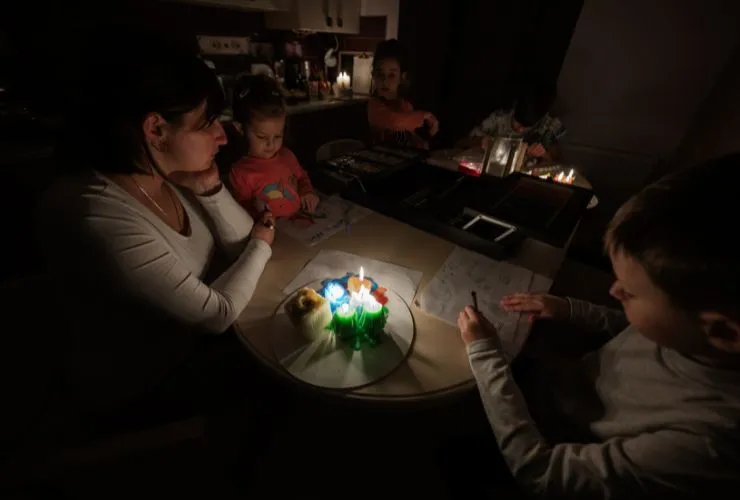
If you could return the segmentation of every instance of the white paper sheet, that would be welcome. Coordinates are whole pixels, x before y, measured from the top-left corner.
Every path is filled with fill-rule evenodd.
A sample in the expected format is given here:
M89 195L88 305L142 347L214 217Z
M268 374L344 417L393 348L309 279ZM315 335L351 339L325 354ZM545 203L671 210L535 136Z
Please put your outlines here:
M395 292L409 304L411 304L422 276L422 272L408 268L388 263L362 257L346 252L330 250L322 250L291 282L284 290L285 295L290 293L312 281L333 278L340 278L348 272L358 273L362 265L366 277L374 279L379 285Z
M502 311L498 304L501 298L510 293L534 290L547 291L552 283L549 279L522 268L503 261L497 261L468 250L456 247L422 293L419 302L419 307L424 311L456 327L458 314L464 307L472 302L471 291L476 291L479 311L496 326L505 349L513 357L519 352L529 331L529 325L526 319L520 321L520 315Z
M372 211L347 201L335 195L322 199L312 220L298 218L293 220L283 218L277 221L276 227L279 233L285 234L307 246L313 246L327 239L334 234L357 222Z

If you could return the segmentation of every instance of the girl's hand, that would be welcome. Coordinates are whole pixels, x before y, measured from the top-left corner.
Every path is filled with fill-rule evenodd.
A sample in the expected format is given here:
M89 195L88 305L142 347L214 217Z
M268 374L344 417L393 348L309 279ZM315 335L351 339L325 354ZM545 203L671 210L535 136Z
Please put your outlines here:
M310 214L314 213L319 203L319 198L315 193L309 193L301 197L301 206L303 210Z
M542 158L546 156L547 152L544 146L540 143L536 143L529 146L528 151L527 150L528 155L537 158Z
M429 129L430 136L434 136L438 133L439 129L439 122L437 118L431 113L427 112L424 119L426 125Z
M474 341L493 337L497 335L496 328L483 315L478 312L471 306L466 306L459 314L457 322L461 335L462 340L466 345Z
M517 293L506 296L500 301L500 306L504 311L509 312L528 313L530 322L539 319L548 319L558 321L568 320L570 313L570 305L567 299L546 294L532 293Z
M252 229L251 238L260 239L270 245L274 242L275 232L275 222L273 214L268 211L263 213L262 217L255 223Z
M210 168L204 171L196 172L188 172L180 171L172 172L169 176L169 180L174 183L191 191L198 196L207 196L216 192L220 189L222 184L220 178L218 169L214 163Z

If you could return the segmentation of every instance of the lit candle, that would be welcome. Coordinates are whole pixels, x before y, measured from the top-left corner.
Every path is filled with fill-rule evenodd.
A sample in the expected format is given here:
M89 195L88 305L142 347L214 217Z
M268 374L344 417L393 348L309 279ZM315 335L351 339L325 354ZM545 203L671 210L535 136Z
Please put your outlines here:
M368 289L368 290L372 288L372 284L370 280L364 278L364 270L362 266L360 269L359 277L355 276L349 277L347 284L347 289L352 293L361 293L363 287Z
M362 309L357 320L358 328L363 335L365 340L372 346L376 345L381 341L381 337L387 321L388 313L388 309L377 301L372 295L368 295L364 300Z
M341 72L337 77L337 85L338 85L340 89L344 89L349 88L350 84L350 79L349 75L345 72Z
M568 174L565 180L566 183L571 184L574 182L574 169L571 169Z
M330 327L339 338L343 340L349 340L354 338L357 334L356 310L348 304L344 303L336 311L332 320Z

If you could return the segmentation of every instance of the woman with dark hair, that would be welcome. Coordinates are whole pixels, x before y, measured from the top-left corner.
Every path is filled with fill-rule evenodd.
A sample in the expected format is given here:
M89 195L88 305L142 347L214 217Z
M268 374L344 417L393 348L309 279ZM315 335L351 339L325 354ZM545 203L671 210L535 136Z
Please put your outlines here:
M215 75L195 54L160 45L147 36L117 54L108 53L103 61L96 60L87 86L83 86L80 128L74 131L82 145L73 159L84 171L54 187L42 200L40 215L40 235L49 266L74 335L69 355L68 385L84 405L97 409L108 408L167 387L175 387L189 376L189 382L201 386L182 389L183 398L196 398L198 390L211 398L225 389L219 385L204 387L212 375L205 357L213 357L214 341L207 338L221 334L234 340L228 346L234 356L243 353L233 333L224 334L249 302L270 255L274 234L271 213L255 223L222 185L213 158L227 139L218 118L223 106L223 92Z

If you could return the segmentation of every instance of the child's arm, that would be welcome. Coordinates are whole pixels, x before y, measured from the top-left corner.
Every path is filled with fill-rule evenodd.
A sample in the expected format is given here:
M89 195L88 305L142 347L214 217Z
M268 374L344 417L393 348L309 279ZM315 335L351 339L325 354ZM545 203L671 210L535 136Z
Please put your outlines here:
M372 99L368 104L368 119L371 126L382 129L398 131L413 131L423 126L427 117L427 112L421 111L394 111L378 99Z
M567 297L570 309L569 316L569 322L587 329L596 333L605 333L613 337L626 329L629 323L625 314L623 311L609 308L604 306L597 305L584 301Z
M684 428L658 429L651 433L613 438L604 443L580 444L551 444L545 441L529 414L525 400L513 378L506 356L497 337L470 342L467 347L470 362L488 419L505 461L516 479L528 492L543 496L561 498L671 498L694 498L721 485L737 484L735 463L723 454L709 436ZM470 478L476 481L487 478Z
M566 321L594 333L605 333L612 337L624 330L629 324L623 311L611 309L604 306L595 305L588 302L567 297L560 297L547 294L528 292L510 294L502 298L500 305L507 312L528 314L531 319L545 319L557 321Z

